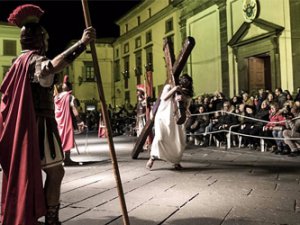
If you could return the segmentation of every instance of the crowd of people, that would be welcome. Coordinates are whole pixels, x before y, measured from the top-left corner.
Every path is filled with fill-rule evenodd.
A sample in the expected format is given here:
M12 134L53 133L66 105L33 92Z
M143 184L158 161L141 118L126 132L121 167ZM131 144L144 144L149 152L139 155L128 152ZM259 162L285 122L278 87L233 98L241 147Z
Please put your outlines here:
M261 139L264 139L265 147L268 151L272 151L276 154L292 156L292 157L300 155L300 139L296 140L300 137L300 87L297 91L297 94L293 97L288 90L283 90L279 87L273 91L269 90L259 89L256 94L250 94L245 91L241 91L241 94L228 98L221 92L216 92L213 94L205 94L193 99L189 107L190 115L185 124L185 131L187 135L187 140L193 140L194 143L203 147L219 144L227 146L228 136L229 129L233 135L231 139L231 146L238 146L242 148L247 148L255 150L260 148ZM145 112L140 103L128 110L124 106L114 109L109 107L113 130L116 135L123 135L138 136L144 126L138 124ZM141 120L145 125L145 118Z
M296 139L300 137L299 121L300 103L300 89L298 88L296 96L294 98L288 90L283 91L279 86L274 91L262 89L258 90L257 94L251 95L246 91L242 91L240 95L227 98L222 92L217 92L212 95L207 95L199 96L193 103L190 108L192 114L186 124L186 131L192 138L190 139L197 139L195 143L204 146L212 145L213 143L207 134L211 134L216 143L226 143L229 129L237 136L241 137L242 142L239 147L247 147L251 149L258 149L261 138L265 140L267 149L277 154L293 156L300 155L300 140ZM233 146L239 142L233 138Z

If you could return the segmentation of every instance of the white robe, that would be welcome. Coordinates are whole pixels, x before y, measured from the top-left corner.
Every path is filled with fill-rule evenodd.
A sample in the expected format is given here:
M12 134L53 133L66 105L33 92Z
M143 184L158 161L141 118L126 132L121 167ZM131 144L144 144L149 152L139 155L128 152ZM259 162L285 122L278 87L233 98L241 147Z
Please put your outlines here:
M163 91L161 95L161 101L156 114L154 126L155 130L155 134L151 149L151 156L157 158L176 164L180 162L184 151L185 150L186 142L185 125L176 125L176 118L174 115L174 110L175 106L174 105L173 98L171 97L165 101L164 99L167 94L171 90L171 86L167 84L164 87Z

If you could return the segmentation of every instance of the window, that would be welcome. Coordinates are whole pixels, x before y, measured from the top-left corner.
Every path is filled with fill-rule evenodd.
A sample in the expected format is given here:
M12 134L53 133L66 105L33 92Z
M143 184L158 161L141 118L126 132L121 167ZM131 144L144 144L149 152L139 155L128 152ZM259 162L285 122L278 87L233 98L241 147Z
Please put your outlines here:
M173 18L170 19L165 22L165 33L167 33L173 31Z
M139 52L136 52L135 57L136 65L135 67L136 75L141 75L142 73L142 58L141 51L137 51Z
M3 55L6 56L15 56L17 55L16 51L17 53L16 46L16 41L12 40L3 40Z
M128 89L129 85L128 83L128 79L125 79L124 81L124 85L125 89Z
M147 66L152 67L148 69L151 69L153 72L153 55L152 51L153 53L152 47L148 47L147 49L146 47L146 60L147 60L146 62Z
M124 54L129 52L129 43L125 43L127 44L124 44Z
M150 19L152 17L152 13L151 8L148 8L148 13Z
M118 60L114 62L114 80L115 82L120 81L120 74L121 76L120 67L120 61Z
M152 41L152 32L150 31L149 30L146 34L146 43L148 43Z
M84 80L88 82L94 82L95 80L95 76L93 63L91 62L84 62L83 73L84 78L85 78Z
M140 25L141 21L141 17L139 16L137 17L137 21L138 27Z
M127 34L129 27L128 29L128 24L125 24L125 31Z
M123 75L124 81L125 83L124 84L126 90L128 87L128 80L130 77L129 69L130 67L129 61L129 57L130 56L124 58L124 68Z
M139 37L135 39L135 48L140 48L141 46L141 37Z
M136 65L135 68L135 73L137 81L137 84L140 84L141 83L142 67L142 58L141 51L140 51L136 53L135 56Z
M125 100L124 98L126 105L128 105L130 104L130 91L125 91Z
M171 50L172 48L174 52L175 51L174 46L174 35L171 35L167 36L167 37L169 44Z
M117 47L116 51L115 55L116 53L116 58L119 58L119 49Z

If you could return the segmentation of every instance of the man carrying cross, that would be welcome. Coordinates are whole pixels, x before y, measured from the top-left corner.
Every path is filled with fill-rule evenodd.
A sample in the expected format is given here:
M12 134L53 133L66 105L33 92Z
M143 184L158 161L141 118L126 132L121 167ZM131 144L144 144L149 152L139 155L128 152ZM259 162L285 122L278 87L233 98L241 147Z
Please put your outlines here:
M170 84L171 82L173 87L179 85L179 77L192 50L195 45L195 41L193 37L188 36L185 41L182 49L179 54L175 62L175 58L172 46L171 44L172 42L171 38L165 38L164 48L166 64L167 66L168 76L167 80L165 84ZM132 154L132 159L136 159L143 148L143 146L149 134L151 133L154 122L155 117L161 102L161 97L158 98L152 108L151 113L152 117L148 119L145 126L137 140L133 149ZM186 119L186 115L185 113L186 109L184 105L184 101L181 101L179 96L178 101L177 108L179 109L175 116L179 118L175 123L180 125L184 123ZM152 164L153 164L153 160L149 160L147 168L151 168Z
M151 149L150 158L146 164L146 168L151 169L155 159L161 159L170 162L174 164L175 169L182 169L180 163L186 143L185 125L186 119L186 115L190 115L189 108L193 95L193 80L188 74L184 74L179 77L180 72L183 67L185 62L195 43L192 37L186 39L185 45L180 55L179 60L176 61L177 64L174 69L174 65L175 58L172 46L172 42L170 38L164 39L164 49L168 78L160 97L160 103L156 113L155 120L154 119L155 134Z
M159 107L157 111L154 123L155 130L155 134L153 142L151 148L150 158L146 164L146 168L151 169L153 165L155 159L161 159L170 162L174 164L175 169L182 169L180 163L185 147L186 141L185 128L184 124L178 125L176 120L178 111L177 108L177 102L182 100L185 110L188 111L190 103L192 99L193 93L193 83L192 79L189 75L185 74L179 78L179 85L173 87L169 84L166 84L163 89L161 96L161 99Z

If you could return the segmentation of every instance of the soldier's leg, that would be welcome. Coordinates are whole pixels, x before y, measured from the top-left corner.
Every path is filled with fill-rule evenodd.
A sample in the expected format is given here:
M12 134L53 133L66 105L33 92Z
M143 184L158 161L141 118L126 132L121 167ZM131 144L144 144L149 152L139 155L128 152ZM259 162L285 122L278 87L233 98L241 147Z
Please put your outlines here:
M47 207L46 221L46 225L60 225L59 218L60 196L61 186L62 180L65 173L64 168L61 164L56 166L48 168L43 169L46 174L46 178L44 188L45 196Z

